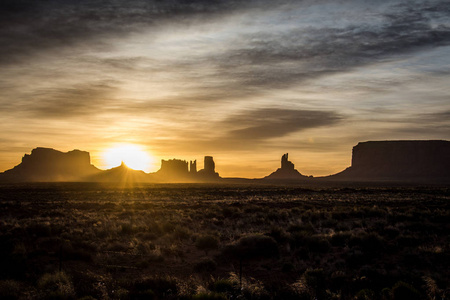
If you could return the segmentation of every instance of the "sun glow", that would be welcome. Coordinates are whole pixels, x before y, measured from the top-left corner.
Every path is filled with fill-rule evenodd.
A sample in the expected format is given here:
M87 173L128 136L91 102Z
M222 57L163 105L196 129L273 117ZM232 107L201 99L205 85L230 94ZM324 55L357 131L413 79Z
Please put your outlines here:
M144 150L140 146L131 144L122 144L109 149L104 152L102 156L104 161L107 168L117 167L123 162L127 166L132 169L137 170L142 170L146 172L150 171L154 162L154 158L150 154Z

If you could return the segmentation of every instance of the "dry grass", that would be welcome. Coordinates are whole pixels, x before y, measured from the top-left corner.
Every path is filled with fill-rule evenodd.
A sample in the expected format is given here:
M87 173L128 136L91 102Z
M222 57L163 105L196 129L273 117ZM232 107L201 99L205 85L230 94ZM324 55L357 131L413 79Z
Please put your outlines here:
M264 186L150 185L124 189L92 184L37 184L0 187L0 232L1 252L0 297L27 298L40 295L44 278L55 284L47 292L70 298L84 297L122 299L141 297L160 299L217 299L239 297L243 299L347 299L369 297L380 300L387 295L391 298L400 293L417 293L421 298L438 299L448 295L449 270L449 221L450 191L446 188L384 187L332 188L317 187L309 188ZM239 275L242 266L242 280Z

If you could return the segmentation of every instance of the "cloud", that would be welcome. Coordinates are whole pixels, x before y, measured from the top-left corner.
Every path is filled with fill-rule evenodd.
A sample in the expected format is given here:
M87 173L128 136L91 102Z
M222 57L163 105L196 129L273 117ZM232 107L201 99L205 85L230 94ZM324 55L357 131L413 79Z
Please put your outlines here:
M98 83L80 84L69 87L40 89L24 97L17 103L13 103L11 111L17 110L18 105L22 113L26 113L33 117L42 118L60 118L65 119L69 118L86 117L100 113L110 105L114 105L114 101L110 99L115 89L113 86L104 82L96 82Z
M0 2L0 79L3 139L10 137L24 139L21 132L27 131L27 139L34 141L44 133L49 141L66 139L68 144L85 138L93 149L100 139L136 140L158 148L159 154L176 151L196 153L238 150L252 157L257 150L278 152L292 149L333 152L326 145L347 151L357 140L414 137L448 138L448 70L446 57L450 43L450 8L447 1L434 0L424 1L361 1L353 0L333 1L205 0L131 1L112 0L5 0Z
M262 109L247 111L238 115L233 116L220 123L225 128L239 127L239 128L228 131L225 139L257 141L283 137L291 133L313 128L325 126L333 126L344 118L339 114L335 112L308 110L295 110L271 108Z
M240 38L247 41L221 55L209 58L219 66L218 73L235 79L236 88L258 87L263 89L286 88L298 83L340 72L347 72L355 68L397 59L414 52L436 47L450 45L450 27L447 23L450 19L450 12L447 6L443 7L443 2L428 2L422 5L414 2L408 5L392 5L389 10L380 12L376 22L371 23L358 20L344 26L338 26L330 27L320 23L316 23L311 26L303 27L299 26L282 32L268 31L244 35Z
M121 72L147 72L153 75L159 75L167 81L179 81L184 87L182 101L188 98L206 102L255 96L271 89L284 89L329 75L392 59L426 48L450 45L449 9L446 1L408 2L387 1L380 5L364 4L358 1L344 1L338 5L332 2L290 1L277 2L260 0L256 1L184 1L180 0L164 1L86 1L38 1L6 0L0 4L0 64L17 63L49 51L68 51L67 55L78 55L83 52L114 53L114 48L121 43L120 39L141 31L156 38L149 38L148 51L149 58L127 56L99 58L91 63L105 69L113 69L115 77ZM180 42L179 50L170 59L152 51L160 37L184 27L195 33L186 45ZM223 30L217 33L207 30L208 24L214 23ZM228 39L219 47L215 47L213 42L222 38ZM198 53L192 49L199 48L205 51ZM168 97L168 101L178 100ZM357 16L351 15L352 9Z
M114 1L99 0L95 1L83 0L52 0L42 1L20 0L5 0L0 2L0 43L4 46L0 47L0 63L5 64L16 63L42 52L57 49L71 48L82 45L87 48L109 47L108 39L127 35L148 27L163 27L166 22L188 23L200 16L207 18L235 9L240 1L185 1L181 0L161 1L146 1L142 0Z

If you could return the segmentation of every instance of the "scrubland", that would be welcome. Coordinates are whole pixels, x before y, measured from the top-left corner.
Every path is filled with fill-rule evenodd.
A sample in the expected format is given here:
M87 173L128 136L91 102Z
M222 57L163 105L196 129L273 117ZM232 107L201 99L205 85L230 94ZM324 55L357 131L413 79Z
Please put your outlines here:
M68 184L0 185L0 299L319 299L445 299L449 297L449 275L450 189L446 187L381 187L322 187L227 185L149 185L121 187L110 185Z

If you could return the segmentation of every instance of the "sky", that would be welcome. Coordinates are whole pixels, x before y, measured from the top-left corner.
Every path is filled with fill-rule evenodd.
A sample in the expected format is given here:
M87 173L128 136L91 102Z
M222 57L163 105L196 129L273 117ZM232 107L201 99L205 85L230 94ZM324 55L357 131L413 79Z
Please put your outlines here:
M22 156L36 147L48 147L63 151L78 149L90 152L92 163L102 169L111 168L105 162L104 153L117 145L129 144L138 145L152 156L153 161L145 171L157 171L161 159L174 158L197 161L200 169L203 164L203 155L213 156L220 176L257 178L267 175L279 167L282 154L289 153L289 158L302 174L318 176L334 174L350 166L352 147L359 142L374 140L450 139L450 7L447 0L413 1L374 1L170 0L165 1L121 0L1 0L0 5L0 150L0 172L19 164Z

